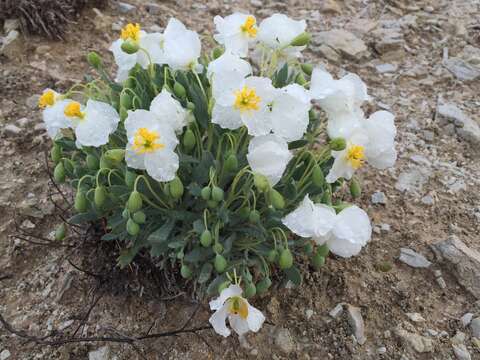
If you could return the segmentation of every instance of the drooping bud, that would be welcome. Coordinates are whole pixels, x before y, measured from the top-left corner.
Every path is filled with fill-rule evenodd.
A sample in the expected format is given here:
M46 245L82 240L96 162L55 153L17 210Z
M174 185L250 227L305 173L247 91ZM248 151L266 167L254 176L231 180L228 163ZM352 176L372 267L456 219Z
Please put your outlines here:
M131 236L135 236L139 233L140 229L139 225L132 219L128 219L126 226L127 231Z
M312 175L312 181L314 185L318 187L322 187L324 184L325 180L324 175L319 165L317 164L316 164L313 170Z
M188 129L187 129L184 134L183 137L183 144L186 150L188 151L192 150L196 143L196 139L194 134L192 130Z
M134 221L138 224L144 224L146 220L146 216L144 212L142 211L138 211L134 213L132 217Z
M212 241L212 236L211 232L207 229L202 232L200 239L201 245L205 247L209 247L211 245Z
M219 202L223 200L224 198L224 190L217 186L213 186L211 196L213 201Z
M181 83L177 82L175 82L173 87L173 91L176 96L181 99L184 99L186 96L186 92L185 88Z
M123 149L113 149L106 151L104 155L105 155L106 159L116 163L122 162L125 156L125 150Z
M77 212L82 213L86 211L87 207L87 200L85 194L82 190L78 190L76 194L74 203L74 207Z
M309 76L311 75L313 71L313 67L312 64L304 63L302 65L301 63L301 68L304 73Z
M208 186L204 186L206 187L202 188L201 193L200 192L202 199L204 199L206 201L210 200L211 194L211 188Z
M361 188L360 184L357 179L353 178L352 179L350 182L350 192L353 198L358 198L361 194Z
M329 253L329 250L328 245L324 244L317 248L317 253L321 255L319 256L327 257Z
M56 144L54 144L51 150L51 157L52 161L56 164L61 160L62 154L62 149L60 145Z
M259 192L265 192L269 190L270 186L270 184L268 180L264 175L258 174L254 174L254 184L256 188L257 188Z
M60 241L64 239L66 235L66 227L65 223L63 223L59 225L55 231L55 239L56 241Z
M182 197L184 192L184 187L182 182L179 177L175 177L169 184L170 193L173 199L178 199Z
M238 161L237 156L233 153L232 153L228 155L225 161L224 166L225 171L230 172L228 173L234 172L237 170L238 166Z
M212 54L213 59L217 59L218 58L224 53L224 49L220 47L217 47L213 49Z
M280 193L276 190L272 188L269 193L272 206L276 209L280 210L284 208L285 206L285 201L281 193Z
M122 51L123 51L128 54L132 54L136 53L139 49L139 47L138 43L130 39L128 39L123 42L121 46Z
M248 281L248 282L245 283L245 288L243 294L245 297L246 298L251 298L255 296L257 291L256 287L253 283Z
M187 109L193 111L195 110L195 104L192 102L188 102L187 105Z
M230 286L231 282L228 280L226 281L221 283L218 287L218 292L220 293L224 290Z
M307 82L303 74L304 73L299 72L296 77L295 80L296 83L302 86L304 86Z
M212 248L215 253L218 254L222 253L224 249L222 245L223 244L221 244L217 242L217 243L214 244Z
M257 294L260 295L264 294L270 287L272 283L269 277L266 277L261 280L261 281L257 283L256 288Z
M133 188L135 181L137 176L136 173L132 172L133 171L126 170L125 173L125 183L129 188Z
M215 270L219 273L223 273L227 267L227 262L225 258L222 255L218 254L215 257L214 264Z
M94 195L94 202L97 208L99 209L104 205L106 198L107 195L106 190L104 186L99 186L95 188Z
M111 169L111 168L113 165L112 161L109 159L103 154L100 158L100 162L99 163L100 169Z
M292 40L290 44L292 46L304 46L308 44L310 42L311 38L311 34L307 32L303 32Z
M191 278L192 274L192 272L188 265L184 264L182 264L180 271L181 275L184 279L188 279Z
M335 138L331 140L329 144L331 150L337 151L341 151L345 149L346 147L346 142L344 138Z
M87 54L87 61L91 67L92 66L94 69L98 69L102 67L102 61L100 56L96 52L92 51Z
M54 173L53 174L55 181L59 183L63 183L65 180L65 171L64 166L62 162L59 162L54 169Z
M325 257L323 256L317 251L313 256L311 259L311 263L314 268L314 269L319 270L325 263Z
M244 207L238 210L238 214L241 219L248 219L250 214L250 209L248 207Z
M278 255L278 251L275 249L271 249L267 254L267 260L268 262L273 263L277 260Z
M93 155L89 154L86 157L86 164L89 170L97 170L99 167L99 161L97 157Z
M132 213L134 213L142 209L143 202L141 194L137 191L133 191L130 195L128 200L127 205L128 210Z
M290 268L293 264L293 258L292 254L289 249L285 249L280 253L279 262L279 266L282 270Z
M305 244L303 249L306 254L310 254L312 253L314 248L313 247L312 241L311 243L310 241Z
M252 210L249 215L249 220L250 222L255 224L259 222L260 220L260 213L256 210Z
M130 94L126 91L122 91L122 92L120 95L120 104L123 108L128 109L130 109L132 106L132 98Z
M207 202L207 206L211 209L213 209L217 208L219 203L216 201L212 200L208 200Z

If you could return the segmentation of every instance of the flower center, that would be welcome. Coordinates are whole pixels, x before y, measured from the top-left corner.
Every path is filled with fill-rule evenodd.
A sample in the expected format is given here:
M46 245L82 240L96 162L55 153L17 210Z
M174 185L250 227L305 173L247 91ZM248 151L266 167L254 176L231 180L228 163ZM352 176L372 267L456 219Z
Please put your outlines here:
M234 297L233 297L228 300L229 304L228 305L228 312L233 315L239 315L242 319L246 319L248 315L248 305L246 301L242 298L238 296Z
M136 131L134 136L134 140L133 149L137 154L149 153L153 152L159 149L163 149L165 146L164 144L157 142L160 138L159 134L155 131L151 131L146 128L141 128Z
M241 111L254 110L258 110L261 99L258 95L257 97L255 90L246 86L245 86L240 90L235 91L235 96L236 96L234 105L237 109Z
M121 39L126 40L130 39L134 41L134 42L138 42L140 38L140 26L139 24L135 24L129 23L121 30Z
M254 17L252 16L247 16L245 23L240 27L242 32L249 37L254 38L255 38L257 34L256 21Z
M45 92L40 96L38 103L39 108L44 109L48 106L53 106L55 102L55 93L51 90L49 90Z
M358 169L359 168L363 165L365 157L364 152L364 147L359 145L352 145L347 148L346 159L354 169Z
M81 113L81 107L80 103L74 101L65 106L64 111L65 116L70 117L74 117L78 118L83 119L85 115L82 111Z

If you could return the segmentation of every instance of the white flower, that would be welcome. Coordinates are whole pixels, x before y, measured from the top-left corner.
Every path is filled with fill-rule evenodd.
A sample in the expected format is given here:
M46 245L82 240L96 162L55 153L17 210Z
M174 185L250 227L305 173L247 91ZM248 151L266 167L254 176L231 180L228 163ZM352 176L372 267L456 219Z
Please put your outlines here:
M115 61L118 66L118 71L116 81L120 82L125 80L128 76L129 70L134 67L137 63L146 69L150 63L157 64L161 64L165 63L165 57L163 47L163 35L159 33L146 33L145 31L141 30L139 25L129 23L122 29L120 39L116 40L110 47L110 51L113 53ZM130 54L125 53L121 48L122 44L126 41L131 41L137 44L140 48L136 53Z
M212 122L221 126L222 128L235 129L243 125L247 126L249 134L255 136L264 135L270 133L272 126L271 104L276 94L270 79L265 77L259 77L251 76L239 82L230 90L215 99L215 103L212 115ZM229 72L216 77L216 81L223 81L227 84L233 84L239 76L235 73ZM226 85L227 89L233 86Z
M256 39L257 31L256 20L254 16L240 13L234 13L224 18L220 16L215 16L214 21L218 34L214 35L215 40L220 44L224 46L226 51L244 58L248 53L249 44Z
M186 28L184 24L175 18L171 18L168 23L164 33L164 49L166 56L166 63L174 70L199 70L198 62L197 61L200 56L201 50L201 43L198 34L195 32Z
M265 176L269 181L271 186L273 186L281 179L286 167L291 159L292 155L288 148L287 142L279 136L273 134L269 134L252 138L249 144L247 158L249 164L253 172Z
M226 325L226 321L228 317L230 326L240 337L249 331L258 332L262 326L265 319L264 315L257 309L249 304L247 300L242 297L242 289L237 285L231 285L223 290L218 298L213 300L209 303L211 310L216 312L208 319L215 331L222 336L227 337L231 334L231 330Z
M348 180L352 177L355 171L367 162L378 169L384 169L393 166L396 160L397 154L394 140L396 133L393 114L386 111L378 111L371 115L369 119L362 119L360 126L347 140L347 145L345 149L341 151L332 151L332 155L335 159L333 164L326 178L327 182L332 183L342 177Z
M351 206L342 210L337 215L331 207L321 204L314 204L307 195L301 204L291 213L282 219L283 224L294 233L302 237L311 238L319 245L327 244L330 250L335 254L342 257L350 257L358 254L363 246L369 241L372 229L368 215L361 209L356 206Z
M152 101L150 107L150 111L158 117L159 121L167 122L171 126L175 132L180 133L182 132L183 127L187 125L187 112L176 99L173 98L172 94L165 89L163 89Z
M282 58L298 57L302 54L299 52L305 48L305 46L290 46L290 43L299 35L305 32L306 26L305 20L296 21L283 14L273 14L273 15L265 19L260 23L258 35L258 40L270 49L280 51L278 55Z
M120 119L116 110L110 104L89 99L84 107L79 103L75 101L68 102L64 108L64 114L71 124L67 125L75 130L76 140L77 147L88 146L98 147L107 143L110 135L116 130Z
M72 100L68 99L63 99L62 95L50 89L45 89L40 97L38 102L39 108L43 110L42 115L48 135L53 139L58 135L60 129L67 128L70 126L70 120L65 116L64 111L65 106Z
M178 155L173 151L178 143L178 140L173 129L168 121L163 121L160 119L165 119L159 111L155 113L145 110L137 110L133 111L128 111L128 115L125 121L125 128L127 132L128 143L126 150L125 159L128 166L137 169L146 169L147 173L157 181L166 182L174 179L179 166L179 160Z

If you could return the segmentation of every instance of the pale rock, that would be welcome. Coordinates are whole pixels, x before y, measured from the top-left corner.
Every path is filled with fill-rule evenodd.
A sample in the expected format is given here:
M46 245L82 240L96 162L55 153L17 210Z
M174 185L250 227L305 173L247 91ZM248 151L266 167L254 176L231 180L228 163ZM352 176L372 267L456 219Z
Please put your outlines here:
M457 331L454 337L452 337L451 342L453 344L462 344L465 342L466 338L466 334L460 331Z
M347 305L347 311L348 321L352 329L354 335L358 343L362 345L366 342L365 331L365 327L363 319L360 308L351 305Z
M19 19L5 19L4 21L3 30L6 34L13 30L19 30L20 28L20 23Z
M410 332L405 330L398 325L394 332L405 344L409 346L414 350L419 353L428 353L433 351L433 341L430 339L415 333Z
M117 2L117 7L118 11L124 14L126 14L134 11L135 9L136 11L136 6L133 5L128 3L122 2Z
M165 29L160 26L156 24L153 25L149 27L151 28L149 28L151 32L160 32L160 33L164 31L164 30Z
M10 358L11 354L9 350L6 349L4 350L0 353L0 360L6 360Z
M109 360L110 358L110 349L108 346L104 346L102 347L97 349L97 350L89 352L89 355L88 353L89 360Z
M465 327L469 325L473 318L473 314L471 313L467 313L463 315L460 320L463 326Z
M456 57L453 57L443 61L443 65L458 79L462 81L471 81L475 80L480 77L480 69L470 64L464 60Z
M9 124L4 127L4 133L7 137L8 136L14 137L19 135L22 133L22 129L17 126L13 124Z
M364 35L364 34L368 34L378 26L378 22L370 19L362 18L354 18L345 25L345 29L355 34Z
M471 360L471 356L466 347L465 344L453 344L452 346L455 357L459 360Z
M396 71L398 67L398 66L393 64L387 63L383 63L385 64L379 64L375 66L376 71L381 74L388 73L392 73Z
M437 283L441 289L445 289L447 286L445 281L443 277L437 277L436 280Z
M1 42L2 44L0 48L0 54L6 57L11 60L18 60L22 58L24 54L24 44L19 32L16 30L12 30L8 32L7 36L5 36Z
M408 248L401 248L400 251L400 255L399 260L412 267L417 268L428 268L431 264L431 262L427 260L424 256Z
M22 228L30 229L34 229L35 228L35 224L30 221L30 220L27 219L23 221L21 225Z
M382 59L387 60L398 60L404 57L405 51L404 49L405 45L405 41L400 29L398 28L386 28L385 25L387 24L383 24L384 27L376 30L372 32L373 37L376 39L374 45L376 51L381 55Z
M332 50L348 59L355 60L361 60L369 56L369 53L367 47L364 42L353 34L343 29L335 29L333 30L320 32L313 36L313 44L317 46L326 46L332 49Z
M430 206L434 204L434 200L432 196L431 195L427 195L423 197L422 196L421 202L425 205L426 205Z
M470 329L472 333L473 337L478 338L480 339L480 317L477 317L472 320L469 325L470 325Z
M376 353L377 351L377 354L381 355L386 354L387 350L388 349L384 346L380 346L382 347L377 348Z
M387 199L384 193L380 191L376 191L376 192L372 194L371 199L372 203L375 204L386 204L387 200Z
M343 312L343 303L340 303L336 305L329 313L330 316L335 319L339 317Z
M406 316L412 321L417 323L418 322L424 322L425 320L421 314L417 313L406 313Z
M321 2L320 11L322 13L329 13L340 14L341 12L341 7L338 2L339 1L333 0L324 0Z
M155 3L148 3L144 5L145 9L149 14L154 15L160 15L162 12L162 7L159 5Z
M308 320L313 316L314 312L312 309L307 309L305 312L306 319Z
M435 118L439 123L440 125L444 125L450 122L454 124L457 132L458 136L465 140L470 142L475 145L480 146L480 127L478 123L474 120L464 114L462 110L458 108L455 104L451 103L444 103L440 99L437 108Z
M275 332L274 344L280 349L280 351L287 355L291 353L294 349L295 348L295 344L290 333L288 329L280 327Z
M51 46L47 45L40 45L36 47L35 52L36 54L44 56L52 49Z

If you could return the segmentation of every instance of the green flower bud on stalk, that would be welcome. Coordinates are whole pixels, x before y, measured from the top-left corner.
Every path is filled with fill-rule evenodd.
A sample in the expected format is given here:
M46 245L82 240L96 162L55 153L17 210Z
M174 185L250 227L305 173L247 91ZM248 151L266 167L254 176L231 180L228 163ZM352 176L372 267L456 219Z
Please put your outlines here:
M261 295L265 293L270 287L272 283L269 277L266 277L261 280L261 281L257 283L256 287L256 291L258 295Z
M279 262L279 268L283 270L292 267L293 263L293 258L292 254L289 249L285 249L280 253Z
M179 177L175 177L169 184L170 193L173 199L174 197L175 201L176 199L180 199L183 195L184 191L184 187L182 182Z
M119 110L120 120L123 121L128 117L128 113L127 109L121 106Z
M209 200L207 201L207 205L210 209L214 209L218 207L218 202L213 200Z
M130 94L126 91L122 91L122 92L120 95L120 104L123 108L127 109L131 109L132 107L132 98Z
M139 47L138 43L130 39L128 39L123 42L121 46L122 51L128 54L132 54L136 53L139 49Z
M264 175L258 174L254 174L254 183L255 187L260 191L258 192L265 192L269 190L270 186L270 184L268 180Z
M113 162L118 163L123 161L125 156L125 150L123 149L112 149L105 152L105 156L108 160Z
M329 205L333 204L332 203L332 193L330 189L328 187L324 192L321 199L321 203Z
M140 229L139 225L133 220L132 219L128 219L126 226L127 231L131 236L135 236L139 233Z
M84 192L82 190L78 190L76 194L74 203L74 207L77 212L82 213L86 211L87 207L87 199Z
M331 150L337 151L341 151L345 149L346 147L346 142L344 138L335 138L331 140L329 144Z
M130 195L128 200L127 205L128 210L132 213L134 213L142 209L143 202L141 194L137 191L133 191Z
M304 252L307 254L312 254L314 249L313 245L310 241L306 243L304 247Z
M310 108L308 115L309 113L309 121L315 121L318 117L318 115L316 111L312 108L311 110Z
M97 170L99 167L99 161L97 157L93 155L89 154L86 157L86 164L89 170Z
M272 249L267 253L267 257L266 257L268 262L273 263L277 260L278 254L278 253L276 249Z
M219 273L223 273L227 267L227 265L228 265L226 260L222 255L218 254L215 257L214 264L215 270Z
M55 166L53 176L56 182L59 183L63 183L65 180L65 169L63 163L64 162L60 162Z
M213 49L212 54L213 59L217 59L218 58L224 53L224 49L220 47L217 47Z
M52 161L56 164L61 160L62 154L62 149L60 145L56 144L54 144L51 150L51 157Z
M128 88L133 89L136 87L136 79L133 77L128 77L124 82L123 84L124 88Z
M361 193L361 187L359 182L354 178L352 178L352 180L350 182L350 192L353 198L357 198L360 197Z
M99 186L95 188L94 195L94 202L96 206L96 207L100 209L104 204L107 196L107 194L106 190L104 186Z
M302 86L304 86L307 82L303 74L304 73L299 72L296 77L295 80L296 83Z
M189 151L193 149L196 143L196 139L194 134L192 130L188 129L187 129L184 134L183 137L183 144L186 150Z
M124 209L122 213L122 218L124 219L128 219L130 217L130 213L128 209Z
M103 154L100 158L100 162L99 163L100 169L111 169L113 165L112 161Z
M184 279L188 279L191 278L192 274L192 272L188 265L184 264L182 264L180 271L181 275Z
M245 288L243 294L245 297L246 298L251 298L255 296L257 291L256 286L251 282L246 282L245 284Z
M272 188L269 193L271 202L274 208L279 210L284 208L285 206L285 201L281 193L280 193L276 190Z
M207 247L211 246L212 242L212 236L211 232L207 229L203 231L202 235L201 233L200 241L202 246Z
M250 213L250 209L248 207L244 207L240 209L239 208L238 215L240 218L245 220L249 218Z
M134 186L135 181L137 176L136 173L128 170L126 170L125 173L125 183L129 188L133 188Z
M132 217L134 221L138 224L144 224L146 221L146 216L144 212L142 211L138 211L134 213Z
M176 96L181 99L184 99L186 96L186 91L183 85L178 82L175 82L173 87L173 91Z
M250 222L255 224L259 222L260 220L260 213L256 210L252 210L249 215L249 220Z
M231 282L228 280L222 283L218 286L218 292L220 293L224 290L230 286Z
M292 46L304 46L308 44L310 42L311 38L311 34L307 32L303 32L292 40L290 44Z
M193 111L195 110L195 104L192 102L188 102L187 105L187 109Z
M205 186L201 191L201 197L206 201L210 200L211 194L211 188L209 186Z
M304 63L302 65L301 63L301 68L304 73L309 76L311 75L313 71L313 67L312 64Z
M323 257L327 257L329 253L329 250L328 245L324 244L317 248L317 254L318 254Z
M314 185L318 187L322 187L324 184L325 180L324 175L319 165L317 163L314 168L312 174L312 181Z
M57 241L61 241L65 238L67 229L65 223L63 223L59 225L55 231L55 240Z
M100 57L96 52L92 51L87 54L87 61L91 67L92 66L94 69L98 69L102 67L102 61Z
M212 194L211 192L212 199L213 201L220 202L224 199L224 193L223 189L220 188L216 186L215 185L212 189Z
M319 270L325 263L325 257L321 256L317 251L311 259L311 263L314 268L314 269Z
M213 248L213 251L217 254L218 254L222 253L224 249L222 245L223 244L217 243L215 243L212 248Z
M228 155L224 163L224 167L225 171L230 173L236 171L238 167L238 160L236 155L232 153L229 155Z

